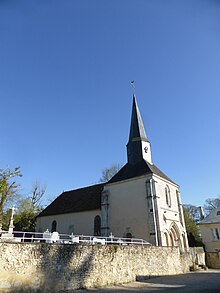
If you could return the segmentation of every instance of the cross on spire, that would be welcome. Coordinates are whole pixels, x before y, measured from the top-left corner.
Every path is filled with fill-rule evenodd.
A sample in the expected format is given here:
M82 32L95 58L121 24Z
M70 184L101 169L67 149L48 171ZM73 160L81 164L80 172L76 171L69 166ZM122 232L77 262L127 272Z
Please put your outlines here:
M133 96L135 96L135 81L133 80L132 79L131 84L133 92Z

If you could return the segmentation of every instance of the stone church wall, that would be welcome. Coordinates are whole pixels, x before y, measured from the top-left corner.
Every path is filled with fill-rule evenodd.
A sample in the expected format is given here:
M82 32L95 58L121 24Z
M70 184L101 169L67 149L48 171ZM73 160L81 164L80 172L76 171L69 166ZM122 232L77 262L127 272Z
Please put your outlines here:
M56 230L60 233L65 234L72 234L70 233L76 234L93 235L94 233L94 219L96 215L100 215L102 211L98 210L93 210L91 211L86 211L75 213L61 214L42 217L37 218L37 224L36 231L41 232L43 232L47 230L47 228L50 232L52 229L52 225L53 221L57 221L57 225Z
M189 254L180 254L178 248L140 246L90 245L80 245L33 243L0 243L0 257L1 261L0 272L0 292L55 292L61 290L71 290L80 288L99 287L114 284L124 283L133 281L137 278L141 278L150 276L180 274L188 271L192 261Z
M147 217L148 210L146 196L146 176L141 176L141 177L129 179L122 182L118 182L110 184L105 186L105 189L109 191L109 222L110 232L112 232L115 237L126 237L126 233L131 233L134 238L138 238L143 239L149 241L149 230L147 222L148 218Z

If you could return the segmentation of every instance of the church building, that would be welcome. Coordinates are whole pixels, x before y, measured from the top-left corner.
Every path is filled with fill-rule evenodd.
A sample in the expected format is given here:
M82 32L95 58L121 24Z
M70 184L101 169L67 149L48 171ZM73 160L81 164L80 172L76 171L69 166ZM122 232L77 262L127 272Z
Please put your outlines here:
M74 190L64 192L59 196L47 207L40 214L37 219L37 231L42 232L48 229L52 232L57 231L60 233L65 233L79 235L109 236L111 232L115 237L140 238L145 240L156 246L178 246L184 249L188 249L188 243L179 190L179 186L168 177L152 163L151 148L151 144L147 137L137 103L135 95L133 100L129 139L127 146L127 163L106 183L98 184Z

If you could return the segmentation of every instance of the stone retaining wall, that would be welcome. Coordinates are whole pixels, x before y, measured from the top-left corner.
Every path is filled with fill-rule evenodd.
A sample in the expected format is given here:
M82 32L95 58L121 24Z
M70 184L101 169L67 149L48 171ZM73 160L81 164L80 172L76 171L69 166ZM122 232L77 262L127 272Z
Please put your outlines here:
M145 276L170 275L188 272L193 261L190 254L180 254L179 249L175 247L132 246L98 245L71 245L36 243L0 243L0 292L53 292L61 290L71 290L81 288L100 287L112 284L119 284L133 281L137 278L141 278Z
M220 252L206 252L206 262L208 267L214 269L220 269Z

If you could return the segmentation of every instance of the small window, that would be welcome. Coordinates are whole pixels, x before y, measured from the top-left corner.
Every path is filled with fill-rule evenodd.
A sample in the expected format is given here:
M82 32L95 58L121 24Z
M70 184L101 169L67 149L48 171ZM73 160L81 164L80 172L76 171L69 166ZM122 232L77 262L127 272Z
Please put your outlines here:
M131 233L129 232L125 234L127 235L126 236L127 240L125 241L130 242L131 242L132 237L133 237Z
M57 222L54 220L52 223L51 232L56 232L57 226Z
M218 211L217 212L217 216L220 215L220 210Z
M211 232L212 234L213 240L220 240L220 238L218 228L211 228Z
M72 225L69 225L68 229L68 233L71 234L75 233L74 232L74 224L70 224Z
M165 187L165 192L166 202L169 207L171 207L171 200L170 189L168 185Z
M126 234L126 238L132 238L132 234L129 232L127 233Z
M94 236L101 236L101 218L98 214L96 217L95 215L94 222Z
M220 238L219 235L218 228L215 228L216 237L219 241Z

